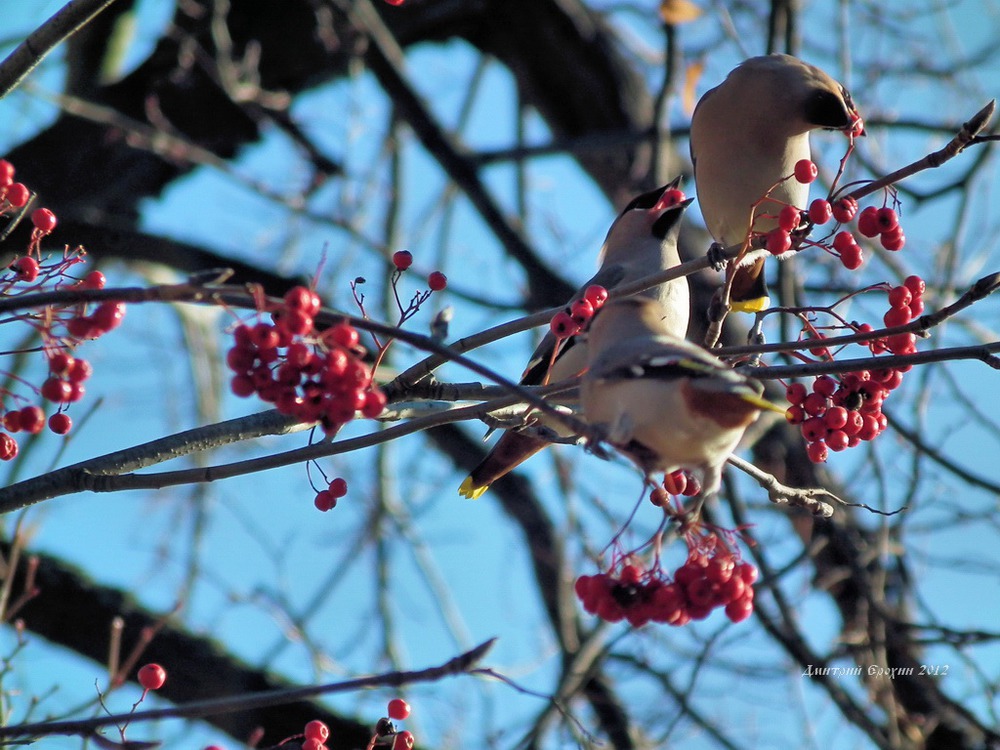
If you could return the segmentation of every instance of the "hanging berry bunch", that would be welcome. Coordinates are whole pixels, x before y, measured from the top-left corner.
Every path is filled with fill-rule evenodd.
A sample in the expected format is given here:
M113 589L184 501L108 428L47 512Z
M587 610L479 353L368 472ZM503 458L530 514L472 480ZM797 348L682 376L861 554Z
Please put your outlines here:
M665 476L663 486L654 488L650 497L653 504L663 508L666 515L680 524L688 553L685 562L670 575L662 569L658 558L646 569L634 553L618 554L607 572L580 576L575 583L575 591L585 610L609 622L628 621L634 628L653 622L682 626L693 620L705 619L717 608L723 608L727 617L735 624L744 620L753 612L753 584L757 578L757 568L741 560L736 542L737 533L710 527L691 517L679 500L671 504L670 495L696 494L701 490L694 478L681 470Z
M359 413L370 418L379 416L387 401L382 393L372 382L371 370L362 358L364 353L357 330L346 321L319 332L314 327L314 318L320 307L319 297L307 287L292 288L286 295L282 305L271 313L272 323L260 320L253 325L241 324L234 331L235 344L227 354L227 364L234 373L230 387L237 396L247 397L255 394L281 411L304 422L318 422L327 435L334 434Z
M18 455L17 433L38 434L47 426L54 434L65 435L72 430L72 420L65 410L70 404L80 401L85 393L85 383L94 372L88 361L76 355L76 349L84 341L98 338L117 328L124 318L127 306L121 301L105 300L95 304L79 303L58 306L50 305L39 310L19 311L8 318L7 322L22 322L34 328L42 341L41 351L47 364L45 379L37 387L20 377L7 379L9 383L27 387L30 391L0 389L0 413L4 432L0 432L0 460L11 460ZM75 267L85 262L85 252L82 247L66 248L50 257L43 254L41 243L58 226L55 214L47 208L40 207L30 211L32 230L24 254L14 258L0 278L0 297L18 297L56 289L85 291L104 289L105 275L93 270L80 280L71 275ZM34 197L29 188L15 180L15 167L8 161L0 158L0 217L13 221L27 214ZM46 419L44 406L46 402L55 405L56 411Z

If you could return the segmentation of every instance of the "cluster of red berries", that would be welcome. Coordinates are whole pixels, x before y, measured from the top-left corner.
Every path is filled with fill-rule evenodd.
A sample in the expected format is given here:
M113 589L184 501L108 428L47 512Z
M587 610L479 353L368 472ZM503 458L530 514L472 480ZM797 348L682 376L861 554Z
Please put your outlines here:
M702 487L700 481L692 474L684 470L677 470L664 476L663 483L652 490L649 498L651 503L658 507L667 507L671 496L697 496L701 491Z
M0 215L13 211L19 211L27 206L32 197L30 189L22 183L14 181L15 171L13 164L6 160L0 158ZM30 217L34 228L30 242L28 252L38 251L38 244L43 237L49 234L55 229L57 222L55 215L52 211L46 208L37 208L32 212Z
M617 576L609 572L590 576L580 576L575 583L575 591L585 610L609 622L627 621L635 628L650 622L666 623L675 626L682 626L693 620L705 619L716 607L724 607L726 615L734 624L745 620L753 611L753 584L759 574L754 566L740 561L726 548L706 550L692 550L688 558L674 573L672 582L665 579L659 567L645 571L633 563L623 565Z
M785 414L790 423L799 425L807 444L807 452L811 460L817 463L826 461L830 451L839 452L875 438L887 428L887 418L882 412L882 406L889 393L900 386L904 375L912 367L908 365L896 368L886 367L847 373L837 376L824 375L814 379L810 393L802 383L792 383L786 387L786 397L791 405ZM923 313L925 282L918 276L907 277L902 285L890 289L888 293L889 309L882 318L887 327L904 325ZM888 352L898 355L916 352L916 335L908 332L871 340L867 343L873 354ZM869 323L854 326L859 333L869 332L874 329ZM810 351L819 356L828 357L830 352L824 346Z
M144 691L157 690L161 688L166 682L167 674L166 670L160 665L155 663L151 663L145 665L138 670L137 677L139 683Z
M905 237L896 212L893 208L885 206L881 208L870 206L862 210L858 218L858 231L867 238L879 237L880 243L887 251L899 251L905 244Z
M867 238L879 237L883 248L892 251L899 251L905 244L905 237L896 212L893 208L868 206L858 215L858 205L856 200L849 196L831 202L824 198L815 198L805 212L792 205L784 205L777 216L777 226L768 232L765 238L765 246L772 255L781 255L790 250L793 243L792 233L800 227L804 214L813 225L821 226L833 219L839 224L847 224L858 216L858 231ZM837 233L827 249L838 256L845 268L853 271L863 264L863 251L851 232L845 230ZM791 177L804 185L814 181L818 173L816 165L810 159L802 159L796 163ZM851 134L855 135L864 129L860 117L852 127Z
M47 419L41 406L31 405L16 409L3 409L2 426L7 432L0 433L0 460L11 460L18 455L18 445L12 434L20 432L37 435L47 425L54 434L65 435L72 429L72 419L61 409L83 398L85 390L84 383L93 373L87 360L72 356L72 349L85 339L95 339L120 326L126 311L125 303L116 301L102 301L89 310L88 305L80 303L63 308L48 307L41 311L22 314L17 318L37 328L41 336L48 367L48 376L37 391L43 399L57 405L59 410ZM34 227L26 254L15 259L9 267L11 275L0 278L0 294L12 295L35 291L51 283L65 288L70 268L85 261L83 248L67 249L56 260L43 262L40 241L55 229L56 216L48 208L37 208L30 214ZM31 199L31 192L24 184L14 181L15 169L9 161L0 159L0 215L25 208ZM94 271L72 284L73 290L103 289L106 280L102 273ZM9 393L0 394L0 409L4 399Z
M326 512L336 507L338 500L347 494L348 486L346 480L338 477L330 481L325 489L318 491L314 500L315 507L321 511Z
M887 427L887 420L881 409L885 396L901 382L900 371L890 368L846 373L838 377L827 375L816 377L809 393L803 383L791 383L785 391L791 405L785 414L789 422L798 425L807 444L807 454L814 463L827 461L829 449L838 452L875 438Z
M247 397L256 393L264 402L273 403L280 413L291 415L304 422L319 422L326 434L333 435L360 411L365 417L374 418L383 411L386 401L384 394L373 384L370 368L362 359L363 352L358 331L346 321L318 332L312 324L321 304L318 296L306 287L298 286L286 293L282 305L271 313L273 323L259 321L253 326L241 324L234 331L235 345L227 352L227 364L235 374L231 381L231 390L238 396Z
M609 297L606 289L599 285L589 285L581 298L572 302L570 306L554 315L549 326L552 332L558 339L565 339L576 335L587 328L596 311L600 309Z
M398 272L404 271L411 267L413 260L412 253L405 250L395 251L392 257L392 261L394 266ZM443 291L447 285L447 278L445 274L439 271L433 271L428 277L428 287L433 292Z

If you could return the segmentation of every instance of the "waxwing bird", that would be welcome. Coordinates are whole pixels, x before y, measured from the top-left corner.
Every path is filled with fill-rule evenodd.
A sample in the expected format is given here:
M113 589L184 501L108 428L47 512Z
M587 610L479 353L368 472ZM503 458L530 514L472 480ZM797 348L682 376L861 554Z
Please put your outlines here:
M611 225L601 250L599 271L569 300L568 305L581 298L588 286L597 284L609 290L679 264L677 245L681 217L692 199L679 199L678 180L636 197L622 211ZM475 499L482 495L493 482L551 443L546 439L530 432L511 429L505 432L483 461L471 472L458 490L461 495ZM587 364L586 344L579 335L559 342L555 335L548 331L534 352L521 378L521 384L534 385L563 380L580 374ZM679 278L654 287L642 293L660 312L665 327L675 336L683 337L687 329L690 304L687 278ZM561 437L570 436L557 421L542 418L539 423Z
M708 229L718 244L729 246L743 243L749 231L766 232L778 225L776 219L761 217L761 213L776 217L784 203L807 209L809 186L792 179L774 185L793 173L797 161L810 158L809 132L819 128L845 130L857 134L863 133L863 123L847 90L822 70L789 55L775 54L748 59L735 68L721 84L708 91L696 106L691 122L690 143L698 201ZM769 305L762 260L729 271L735 275L730 300L733 310L755 312ZM752 208L770 190L772 200Z
M747 429L764 409L785 412L762 398L762 384L740 374L702 348L677 337L664 324L659 309L647 299L635 297L609 301L594 320L588 334L588 368L581 382L582 417L590 424L605 431L608 441L628 456L647 474L685 469L698 475L706 496L720 488L722 467Z

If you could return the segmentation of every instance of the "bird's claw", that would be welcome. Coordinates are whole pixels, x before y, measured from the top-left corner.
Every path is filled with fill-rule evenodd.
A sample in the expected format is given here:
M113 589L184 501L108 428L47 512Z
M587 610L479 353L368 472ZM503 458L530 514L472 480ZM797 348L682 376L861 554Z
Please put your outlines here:
M727 259L724 254L726 249L725 246L717 242L713 242L710 247L707 253L707 259L713 270L720 272L724 270L727 264Z

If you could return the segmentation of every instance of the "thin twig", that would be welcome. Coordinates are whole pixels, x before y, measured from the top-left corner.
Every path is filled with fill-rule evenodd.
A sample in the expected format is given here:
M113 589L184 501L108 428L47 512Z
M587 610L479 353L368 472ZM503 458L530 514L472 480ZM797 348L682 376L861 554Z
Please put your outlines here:
M438 681L446 677L475 673L477 664L495 644L497 638L492 638L441 665L415 671L400 671L365 677L329 684L287 689L279 689L202 701L163 709L98 717L93 719L41 722L0 727L0 738L70 735L92 736L97 729L127 721L132 724L169 718L181 718L190 719L287 704L321 695L356 691L378 687L396 687L416 683Z
M10 92L59 44L78 31L102 11L112 4L113 0L72 0L29 35L0 65L0 100Z

